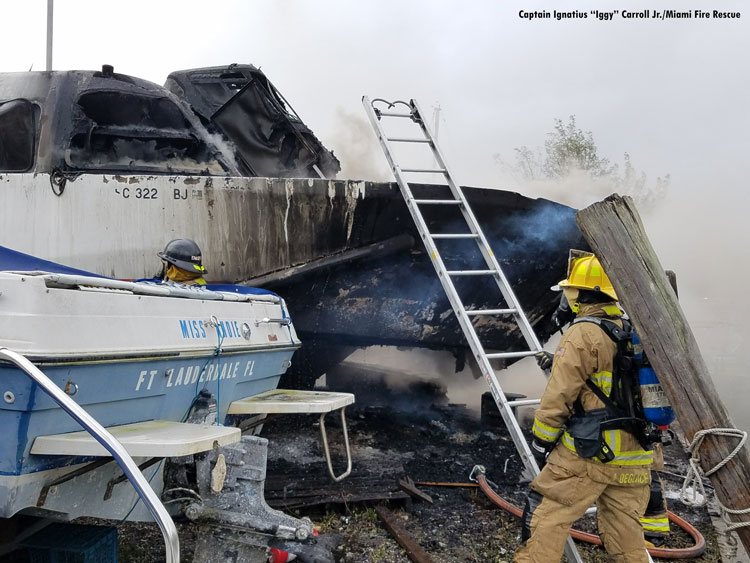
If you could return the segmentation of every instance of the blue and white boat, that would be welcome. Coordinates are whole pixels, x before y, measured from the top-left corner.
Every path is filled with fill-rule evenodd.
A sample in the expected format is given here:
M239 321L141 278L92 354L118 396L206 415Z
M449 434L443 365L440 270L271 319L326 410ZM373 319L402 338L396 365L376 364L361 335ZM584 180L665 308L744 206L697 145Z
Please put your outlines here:
M9 360L7 352L26 358L98 422L112 432L138 462L188 455L240 440L236 416L227 414L232 403L274 389L300 344L282 298L268 291L230 286L192 287L144 282L127 282L95 276L40 260L0 247L0 428L0 518L7 518L19 512L69 518L85 515L121 519L138 500L136 492L122 478L122 472L97 441L91 438L24 370ZM183 424L200 390L207 390L215 400L216 424ZM157 494L161 486L162 472L142 466ZM128 517L149 519L142 504Z

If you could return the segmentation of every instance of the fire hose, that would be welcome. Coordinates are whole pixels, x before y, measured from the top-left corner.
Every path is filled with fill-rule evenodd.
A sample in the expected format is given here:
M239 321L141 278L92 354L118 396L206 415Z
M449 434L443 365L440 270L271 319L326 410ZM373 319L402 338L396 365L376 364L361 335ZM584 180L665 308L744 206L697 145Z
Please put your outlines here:
M670 511L667 511L669 520L675 524L692 537L695 543L692 547L682 548L646 547L651 556L666 559L693 558L700 556L705 551L706 545L705 539L696 528L680 517ZM523 510L499 496L489 484L485 476L485 469L481 466L475 466L473 475L481 489L490 500L501 508L520 518L522 517ZM602 540L598 535L574 529L570 529L570 534L574 539L596 545L602 545Z

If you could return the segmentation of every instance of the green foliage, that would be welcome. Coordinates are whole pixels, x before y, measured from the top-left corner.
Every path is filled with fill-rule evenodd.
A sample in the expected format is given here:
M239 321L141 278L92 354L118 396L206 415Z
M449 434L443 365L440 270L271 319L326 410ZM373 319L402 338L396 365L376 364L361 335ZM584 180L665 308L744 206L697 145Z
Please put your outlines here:
M641 206L650 206L665 196L670 184L670 177L658 178L653 186L648 186L646 174L634 167L630 154L625 153L622 167L599 155L596 143L590 131L585 132L577 125L575 115L570 115L567 123L555 118L553 131L548 134L543 147L534 149L524 146L515 149L515 162L509 165L498 158L503 167L509 170L516 179L527 182L545 182L562 183L574 179L578 181L587 180L594 184L603 184L603 188L629 195Z
M380 544L380 545L373 549L370 555L370 561L375 562L385 561L387 557L388 553L385 542Z
M373 523L377 522L379 518L376 511L374 507L366 507L363 511L359 512L356 516L368 522Z
M599 157L595 143L591 132L584 132L576 125L575 116L571 115L567 124L556 118L554 129L549 135L544 144L546 155L543 167L546 177L551 178L565 178L574 170L586 170L594 177L600 177L610 174L616 169L616 165L611 165L608 159Z
M321 519L319 523L320 531L325 533L336 530L340 523L340 516L336 512L332 511L328 511Z
M630 154L624 153L624 160L623 171L621 175L614 173L612 179L616 189L620 193L629 195L642 207L651 207L660 200L664 198L669 188L671 181L669 173L662 177L657 177L653 186L647 186L647 175L643 172L638 172L632 164Z

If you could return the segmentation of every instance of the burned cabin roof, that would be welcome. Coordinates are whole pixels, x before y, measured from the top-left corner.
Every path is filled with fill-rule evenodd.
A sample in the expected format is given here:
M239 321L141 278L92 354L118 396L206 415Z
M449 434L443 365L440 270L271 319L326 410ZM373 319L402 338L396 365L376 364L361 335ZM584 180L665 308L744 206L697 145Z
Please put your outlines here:
M338 170L338 162L293 113L287 111L282 98L270 84L248 70L248 81L206 120L206 105L194 112L190 101L157 84L131 76L116 73L106 64L101 71L71 71L0 73L0 172L24 172L76 174L84 172L100 172L138 174L173 174L218 176L319 176L314 166L331 178ZM168 83L179 93L178 80L188 85L187 92L224 88L224 80L216 69L196 69L172 74ZM201 86L190 90L194 81ZM246 64L245 69L258 70ZM224 135L223 143L216 134ZM212 76L217 82L212 87Z
M168 77L165 87L186 101L211 131L219 133L234 144L240 165L247 174L253 176L307 177L316 176L333 178L340 169L340 163L330 150L326 149L264 74L256 66L232 64L228 66L202 68L173 72Z
M230 155L222 154L211 141L209 134L186 104L161 86L138 78L115 73L105 66L104 71L78 71L11 73L0 74L0 170L20 172L27 171L50 173L112 172L162 174L239 175Z

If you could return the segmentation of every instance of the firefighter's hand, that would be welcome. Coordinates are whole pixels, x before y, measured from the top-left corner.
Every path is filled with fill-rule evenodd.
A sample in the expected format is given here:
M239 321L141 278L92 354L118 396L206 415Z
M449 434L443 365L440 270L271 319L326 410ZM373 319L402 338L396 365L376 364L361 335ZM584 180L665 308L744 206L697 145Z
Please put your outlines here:
M554 355L550 352L546 351L542 351L534 355L537 363L542 370L547 370L551 369L553 361Z
M535 459L540 470L545 466L548 454L554 447L555 443L546 443L534 437L531 444L531 452Z

